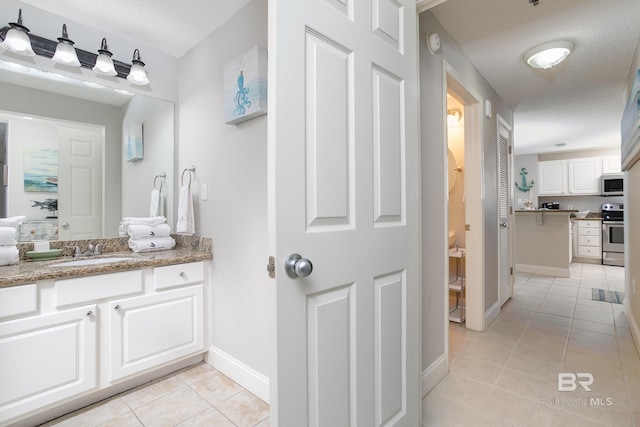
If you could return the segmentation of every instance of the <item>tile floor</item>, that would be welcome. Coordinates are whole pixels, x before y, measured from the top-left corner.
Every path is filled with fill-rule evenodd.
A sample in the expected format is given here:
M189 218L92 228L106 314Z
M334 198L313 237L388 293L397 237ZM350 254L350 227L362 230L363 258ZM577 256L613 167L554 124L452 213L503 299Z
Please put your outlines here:
M433 427L474 426L530 426L539 427L640 426L640 360L632 339L621 305L591 300L591 287L624 291L624 269L620 267L572 263L570 278L556 278L518 273L514 298L506 304L497 319L482 333L473 332L452 323L449 328L450 372L423 400L423 426ZM594 380L589 393L578 384L576 391L558 391L558 373L591 373Z
M120 394L49 422L42 426L71 427L136 427L140 426L221 427L269 427L269 406L209 365L202 363L174 373L153 382Z
M524 274L517 275L515 297L504 306L501 313L485 332L477 333L452 323L449 328L450 372L423 400L423 427L487 426L581 427L600 426L640 426L640 361L620 305L591 300L591 287L624 291L624 268L588 264L573 264L571 278L557 278ZM269 426L269 406L208 365L200 364L49 422L44 426L261 426ZM594 380L589 391L559 392L557 384L558 373L592 373Z

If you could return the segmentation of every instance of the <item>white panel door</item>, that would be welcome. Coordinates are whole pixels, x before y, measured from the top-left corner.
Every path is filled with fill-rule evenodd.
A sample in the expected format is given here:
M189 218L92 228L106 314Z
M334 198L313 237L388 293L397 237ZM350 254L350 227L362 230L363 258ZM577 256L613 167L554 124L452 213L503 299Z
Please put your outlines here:
M539 191L538 195L563 195L567 193L567 160L561 160L559 161L548 161L538 162L538 177Z
M94 305L0 323L0 425L8 425L22 416L37 409L92 390L97 388L97 311Z
M569 194L587 194L600 195L600 184L602 172L602 162L601 158L586 158L582 159L572 159L568 161L569 181Z
M417 61L415 1L409 0L275 0L269 2L269 245L278 265L272 291L275 363L271 378L271 423L282 427L313 426L365 426L398 425L415 426L420 424L419 247L419 157L417 133ZM308 277L290 278L283 269L285 259L295 252L310 260L314 268Z
M59 137L58 193L59 197L58 209L59 225L59 240L72 240L98 238L102 236L102 157L104 136L102 130L83 130L75 128L60 127L58 131Z

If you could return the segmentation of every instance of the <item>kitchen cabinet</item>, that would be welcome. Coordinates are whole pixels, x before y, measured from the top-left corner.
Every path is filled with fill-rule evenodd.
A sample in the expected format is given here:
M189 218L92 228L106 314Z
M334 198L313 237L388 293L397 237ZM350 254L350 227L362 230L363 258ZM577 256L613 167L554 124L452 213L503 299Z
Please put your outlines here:
M620 155L616 156L606 156L602 158L602 174L621 173L621 156Z
M538 196L544 196L585 195L600 195L600 183L602 172L602 158L598 157L596 158L586 158L551 161L544 161L538 162Z
M599 263L601 262L602 255L601 238L601 221L597 220L575 220L575 226L577 226L577 245L575 257L580 258L578 261L584 262Z
M579 195L600 195L600 181L602 173L602 158L582 158L580 159L572 159L568 161L568 194Z
M567 192L567 160L560 160L558 161L546 161L538 162L538 196L553 195L565 195Z
M0 323L0 403L0 424L2 425L20 415L63 400L84 394L97 388L97 305L88 305L71 309L13 320Z

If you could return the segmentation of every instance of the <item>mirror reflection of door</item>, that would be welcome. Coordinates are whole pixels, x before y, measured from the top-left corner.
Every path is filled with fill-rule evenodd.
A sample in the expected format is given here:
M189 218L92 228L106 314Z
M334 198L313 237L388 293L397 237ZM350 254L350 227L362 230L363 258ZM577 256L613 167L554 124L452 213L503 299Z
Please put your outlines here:
M91 239L102 236L102 169L103 133L101 129L81 129L69 127L58 127L58 134L59 161L58 166L58 194L60 202L58 204L59 240L65 240Z

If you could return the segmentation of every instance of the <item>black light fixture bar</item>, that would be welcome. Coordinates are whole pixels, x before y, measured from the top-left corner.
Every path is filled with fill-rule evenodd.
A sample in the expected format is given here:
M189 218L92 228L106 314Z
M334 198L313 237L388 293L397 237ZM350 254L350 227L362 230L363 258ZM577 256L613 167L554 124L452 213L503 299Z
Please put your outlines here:
M29 33L29 36L34 53L39 56L50 58L54 56L58 42L50 40L34 34ZM77 48L75 48L81 67L92 69L96 62L97 54ZM118 77L126 79L132 65L117 60L113 60L114 66ZM4 40L7 32L10 28L9 26L0 27L0 39Z

